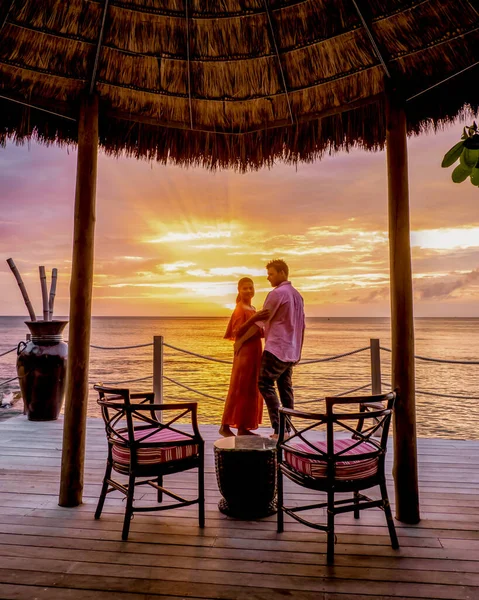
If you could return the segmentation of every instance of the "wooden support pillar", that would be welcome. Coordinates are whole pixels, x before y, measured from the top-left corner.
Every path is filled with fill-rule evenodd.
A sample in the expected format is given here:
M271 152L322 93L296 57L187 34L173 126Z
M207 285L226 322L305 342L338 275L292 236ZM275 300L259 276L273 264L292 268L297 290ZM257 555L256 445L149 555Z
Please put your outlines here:
M61 475L59 505L69 507L80 505L82 501L88 391L89 356L94 252L94 234L98 144L98 96L92 95L83 97L80 109L78 135L78 151L74 219L74 233L70 297L69 353L68 359Z
M415 396L414 336L412 279L410 239L406 116L403 103L395 93L389 92L387 98L386 118L387 122L387 161L388 181L391 315L392 365L392 386L399 390L394 417L394 470L396 501L396 518L403 522L413 524L420 521L418 481Z

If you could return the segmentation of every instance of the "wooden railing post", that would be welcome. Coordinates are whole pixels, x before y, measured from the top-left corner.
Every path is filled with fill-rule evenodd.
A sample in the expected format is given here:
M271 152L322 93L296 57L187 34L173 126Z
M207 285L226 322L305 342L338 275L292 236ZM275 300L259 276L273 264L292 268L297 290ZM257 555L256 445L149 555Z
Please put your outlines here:
M393 91L388 91L386 99L386 135L388 184L390 276L392 367L392 387L398 391L394 414L394 471L396 502L396 517L402 522L414 524L420 521L417 455L415 389L413 299L410 239L407 145L407 124L403 100Z
M371 370L371 380L372 394L381 394L382 387L381 384L381 374L380 351L380 339L370 339L370 348Z
M155 403L163 403L163 336L154 336L153 341L153 391L155 394Z
M94 252L94 237L98 144L98 96L83 96L79 113L77 167L74 218L74 232L70 296L69 352L68 359L60 489L59 502L60 506L71 507L81 504L82 500L88 394L89 352L91 328L91 314Z

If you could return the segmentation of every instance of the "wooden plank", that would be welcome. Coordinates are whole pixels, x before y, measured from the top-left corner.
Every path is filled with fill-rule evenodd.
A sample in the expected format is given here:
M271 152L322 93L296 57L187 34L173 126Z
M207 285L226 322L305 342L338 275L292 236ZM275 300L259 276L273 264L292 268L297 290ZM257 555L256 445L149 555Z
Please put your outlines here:
M195 568L171 568L122 565L121 569L116 565L71 562L67 560L24 559L17 557L3 557L2 568L20 571L47 571L51 573L70 576L74 575L91 576L101 579L106 577L139 581L146 580L149 586L158 583L163 591L167 590L167 581L175 585L187 583L191 585L207 584L211 586L233 586L237 588L265 588L279 591L290 590L295 597L296 592L336 592L339 583L342 591L352 594L367 591L372 595L388 594L392 591L397 594L410 595L414 593L416 598L424 598L468 600L475 597L479 591L475 584L469 585L422 583L418 574L413 582L404 582L390 579L376 581L369 579L369 572L362 569L344 571L344 577L330 577L331 567L324 567L325 574L321 569L319 576L293 576L275 575L261 573L220 571L202 571ZM475 582L475 576L471 574L464 579Z
M367 567L367 580L372 581L392 581L404 583L414 582L463 586L463 585L479 587L479 573L477 569L458 569L459 562L455 563L456 568L432 571L427 568L421 568L416 564L414 569L404 566L400 569L383 563L380 568L370 560L361 565L359 558L342 556L342 561L335 564L334 574L337 579L361 579L362 571ZM319 577L328 577L331 570L322 556L316 563L296 563L265 560L245 560L238 555L233 558L196 556L194 567L198 572L241 573L248 573L253 575L276 576L280 578L293 577L308 577L313 579ZM90 563L102 566L105 572L113 572L115 568L126 569L138 567L138 576L142 575L148 567L175 570L180 578L185 565L184 557L160 552L156 554L118 553L91 550L87 553L72 548L68 552L68 562L74 561L80 570L90 570ZM65 550L55 548L41 548L10 545L0 553L2 561L14 558L25 561L25 565L39 561L50 561L54 564L65 562Z
M315 553L278 551L274 552L251 549L220 548L216 546L195 547L168 545L166 549L160 541L156 543L146 543L130 542L126 551L121 553L121 560L135 560L135 555L157 555L161 553L170 556L197 558L222 559L289 564L312 565L325 564L324 557ZM465 572L478 573L478 561L460 559L453 556L439 561L429 556L406 556L401 553L401 560L397 561L397 556L371 556L359 553L360 548L356 547L355 554L338 554L335 565L346 566L353 564L357 567L424 570ZM82 553L81 559L87 561L101 552L108 553L108 560L112 562L114 553L118 552L119 542L105 540L60 538L44 536L27 536L15 534L0 534L1 544L6 547L2 552L9 556L11 546L15 547L14 554L18 552L23 556L23 548L29 546L38 549L61 549L63 555L72 548Z
M3 583L1 591L2 596L2 600L32 600L32 598L39 600L43 598L47 600L118 600L118 593L114 592L98 590L87 590L44 587ZM147 600L146 594L126 593L122 593L122 599L127 600ZM178 596L164 596L163 594L155 596L164 600L178 600Z

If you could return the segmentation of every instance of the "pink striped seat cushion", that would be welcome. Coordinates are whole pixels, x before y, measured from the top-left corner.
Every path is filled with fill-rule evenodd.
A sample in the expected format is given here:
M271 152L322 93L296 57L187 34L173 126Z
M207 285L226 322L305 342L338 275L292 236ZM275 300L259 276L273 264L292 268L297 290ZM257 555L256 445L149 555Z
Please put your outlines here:
M143 465L150 465L185 459L197 455L199 451L198 445L194 444L179 446L175 445L175 442L189 440L188 436L167 429L159 430L156 428L149 428L134 431L135 440L139 440L145 437L152 431L157 431L144 440L143 444L162 442L171 442L172 446L156 447L141 447L137 450L138 464ZM130 459L130 450L120 441L112 446L112 456L114 461L123 465L129 465ZM128 433L126 432L121 434L128 439Z
M347 461L336 463L336 479L341 480L351 480L364 479L372 476L377 473L378 465L378 457L361 460ZM285 450L284 455L285 462L297 471L314 478L327 478L327 461L322 459L299 456ZM343 453L346 455L358 455L373 452L378 448L367 442L363 442ZM357 444L357 441L352 439L337 439L334 443L334 450L335 454ZM290 445L297 450L318 457L313 452L312 448L304 442L292 440ZM312 442L312 444L325 453L327 452L327 441Z

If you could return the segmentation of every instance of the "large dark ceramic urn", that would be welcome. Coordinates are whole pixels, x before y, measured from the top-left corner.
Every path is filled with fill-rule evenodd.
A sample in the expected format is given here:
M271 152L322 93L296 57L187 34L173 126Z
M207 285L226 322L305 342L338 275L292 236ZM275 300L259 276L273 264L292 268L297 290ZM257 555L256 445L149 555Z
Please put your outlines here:
M31 338L28 342L19 344L17 363L17 373L28 419L34 421L56 420L60 413L65 393L66 373L68 346L63 340L62 332L69 321L27 321L26 323L31 333Z

